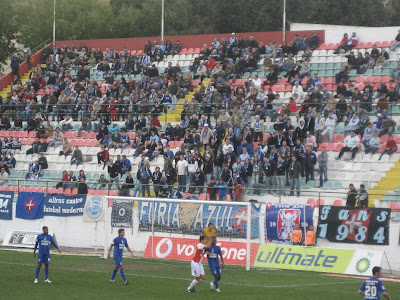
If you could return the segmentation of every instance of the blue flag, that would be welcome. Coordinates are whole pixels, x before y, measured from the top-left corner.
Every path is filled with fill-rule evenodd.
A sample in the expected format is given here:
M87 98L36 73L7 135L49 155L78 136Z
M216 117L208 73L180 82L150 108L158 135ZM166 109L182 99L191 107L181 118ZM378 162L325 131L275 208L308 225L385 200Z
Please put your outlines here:
M12 218L12 205L14 196L14 192L12 191L1 191L0 194L0 219L7 220L11 220Z
M16 217L23 219L38 219L43 218L43 213L44 193L28 192L19 192L18 197L16 208Z

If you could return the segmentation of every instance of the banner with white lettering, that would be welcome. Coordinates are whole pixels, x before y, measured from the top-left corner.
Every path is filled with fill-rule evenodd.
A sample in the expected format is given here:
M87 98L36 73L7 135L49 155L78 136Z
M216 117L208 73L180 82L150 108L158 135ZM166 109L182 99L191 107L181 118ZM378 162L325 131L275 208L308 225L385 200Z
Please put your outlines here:
M139 231L149 231L175 233L199 235L206 228L209 223L213 223L218 233L218 237L242 238L246 238L247 222L247 207L236 205L217 205L207 204L185 203L155 202L139 201L138 209L139 223ZM251 238L259 238L259 225L260 203L253 203L251 211Z
M12 218L12 205L14 196L14 192L12 191L1 191L0 194L0 219L5 220L11 220Z
M317 234L318 238L327 238L330 242L347 243L367 244L380 245L389 245L389 239L390 209L382 208L355 208L331 206L324 205L326 206L320 206L319 217L318 232Z
M134 200L128 199L114 199L113 202L112 210L111 215L111 226L114 227L119 227L132 228L133 224L132 223L132 213L134 202Z
M70 216L74 216L83 215L84 209L85 204L87 195L72 195L70 196L62 194L47 194L44 199L43 212L43 216L63 216L65 217Z

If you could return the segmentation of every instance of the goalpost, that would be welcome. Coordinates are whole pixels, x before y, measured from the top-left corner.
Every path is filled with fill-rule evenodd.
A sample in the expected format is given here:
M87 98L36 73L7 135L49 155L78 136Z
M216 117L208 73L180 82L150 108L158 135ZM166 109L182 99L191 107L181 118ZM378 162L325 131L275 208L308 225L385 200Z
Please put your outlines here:
M109 246L112 240L117 234L118 228L124 228L129 245L134 251L143 252L145 258L169 259L187 261L192 259L192 252L199 241L199 237L209 223L213 223L216 231L217 241L223 252L225 263L230 264L246 265L246 270L250 270L252 256L252 243L260 243L260 235L261 235L259 218L260 212L260 204L248 202L214 201L190 199L147 198L142 197L106 196L110 204L112 199L112 208L108 208L105 217L105 233L104 256L106 257Z

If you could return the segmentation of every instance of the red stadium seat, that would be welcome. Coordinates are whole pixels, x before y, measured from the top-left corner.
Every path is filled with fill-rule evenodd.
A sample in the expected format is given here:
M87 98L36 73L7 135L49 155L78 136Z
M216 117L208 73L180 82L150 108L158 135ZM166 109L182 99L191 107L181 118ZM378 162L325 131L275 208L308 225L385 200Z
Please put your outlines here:
M342 143L344 140L344 135L342 134L336 134L338 135L334 136L333 141L335 143Z
M198 199L201 200L206 200L206 193L203 193L199 195Z
M389 47L390 46L390 42L388 41L383 41L382 43L382 47Z
M325 43L321 43L319 47L319 49L326 50L327 49L327 45Z
M307 200L307 204L310 205L314 206L315 204L315 199L314 198L310 198Z
M334 43L330 43L327 45L327 49L334 50L332 49L336 49L335 46L335 44Z
M373 44L377 44L375 45L380 48L382 47L382 43L379 41L377 41Z
M380 76L374 76L371 81L371 82L378 83L381 81L382 77Z
M372 48L374 43L372 42L367 42L365 47L368 48Z
M344 147L344 144L340 143L339 142L336 146L334 151L338 152L339 151Z
M195 48L194 50L194 54L200 54L201 51L200 48Z
M400 206L399 202L391 202L390 205L390 209L395 212L400 212Z
M190 48L186 50L188 51L185 53L190 54L194 54L194 48Z
M182 48L180 52L180 54L187 54L188 53L188 49L186 48Z
M136 55L144 54L143 53L143 51L142 50L138 50L136 53Z
M315 203L316 206L324 205L324 199L317 199Z
M366 48L365 43L363 42L359 42L357 46L354 48L359 49Z
M342 200L335 200L333 204L333 206L342 206L343 205Z

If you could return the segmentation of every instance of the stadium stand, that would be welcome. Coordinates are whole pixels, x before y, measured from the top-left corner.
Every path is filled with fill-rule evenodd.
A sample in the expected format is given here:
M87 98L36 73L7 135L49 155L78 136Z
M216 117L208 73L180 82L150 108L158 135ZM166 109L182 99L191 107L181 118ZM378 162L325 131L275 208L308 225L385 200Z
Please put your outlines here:
M399 153L400 129L397 124L400 116L399 95L400 55L396 48L388 49L396 41L343 41L337 44L326 44L310 39L304 40L298 37L289 44L262 43L251 38L239 40L233 35L222 42L215 40L201 48L192 48L188 45L149 44L143 49L125 49L121 51L106 49L90 49L83 44L62 48L47 47L42 54L43 64L34 67L21 77L16 76L12 84L0 92L1 108L0 130L2 160L9 177L0 181L2 190L78 193L79 170L84 170L90 194L142 194L138 185L152 184L151 177L158 165L165 180L156 179L150 195L158 195L159 187L169 184L172 198L172 184L178 184L173 170L181 153L189 163L190 185L204 188L181 188L186 196L194 195L201 199L209 199L214 189L206 188L212 175L218 177L227 163L229 171L222 175L232 188L238 180L244 187L245 193L255 197L269 193L289 197L291 177L299 177L300 193L305 202L321 205L324 201L336 205L344 204L349 184L365 184L369 194L370 205L398 208L400 170ZM45 154L47 169L35 167L40 152ZM301 167L300 174L295 174L290 154L295 156ZM141 167L143 153L151 174L147 175ZM135 185L127 181L122 168L131 172ZM313 192L326 194L325 199L306 197ZM344 146L349 148L339 160L335 160ZM190 168L201 164L200 174ZM255 167L254 156L259 156L261 163ZM11 153L15 156L14 166L9 163ZM108 159L114 160L110 170L107 164ZM75 175L63 177L64 170ZM123 154L131 162L123 164ZM349 153L356 147L354 160ZM113 174L115 164L120 172ZM216 152L222 148L223 158ZM338 47L345 42L348 47ZM192 150L193 158L186 150ZM325 169L327 176L321 179ZM104 174L103 183L98 180ZM261 184L256 178L264 178ZM238 166L237 157L243 169ZM238 179L232 176L235 171Z

